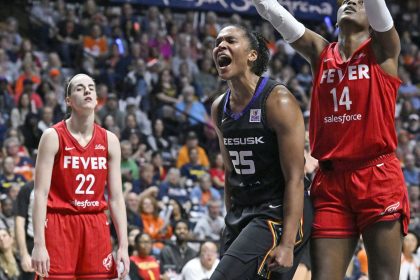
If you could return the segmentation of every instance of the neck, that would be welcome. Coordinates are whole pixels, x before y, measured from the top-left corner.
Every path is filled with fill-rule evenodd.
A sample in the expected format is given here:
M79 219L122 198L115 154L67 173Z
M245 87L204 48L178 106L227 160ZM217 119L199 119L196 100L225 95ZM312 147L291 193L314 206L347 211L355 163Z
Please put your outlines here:
M340 54L344 60L348 59L356 50L360 45L370 37L369 33L366 31L355 32L347 29L345 29L340 32L338 39L338 42Z
M85 116L75 115L77 114L72 114L70 118L66 121L68 129L73 133L77 134L88 135L89 135L93 133L94 126L94 114L92 114Z
M241 76L242 77L235 78L227 82L231 91L230 99L237 105L243 104L247 104L254 94L256 87L260 77L250 72L248 72Z

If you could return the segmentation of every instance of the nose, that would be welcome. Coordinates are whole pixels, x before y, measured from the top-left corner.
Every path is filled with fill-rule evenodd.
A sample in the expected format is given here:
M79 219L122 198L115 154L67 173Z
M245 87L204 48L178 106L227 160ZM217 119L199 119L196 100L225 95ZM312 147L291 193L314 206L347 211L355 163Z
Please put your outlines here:
M350 2L349 0L347 4L350 5L357 5L356 1L352 0L350 0Z

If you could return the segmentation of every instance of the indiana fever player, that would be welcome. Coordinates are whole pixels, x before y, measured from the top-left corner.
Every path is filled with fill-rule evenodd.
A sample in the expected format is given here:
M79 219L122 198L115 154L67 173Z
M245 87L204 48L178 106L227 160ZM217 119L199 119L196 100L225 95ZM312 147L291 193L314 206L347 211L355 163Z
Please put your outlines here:
M402 242L402 234L406 234L409 221L409 209L406 189L399 162L395 155L397 143L394 120L397 91L401 82L397 76L400 41L391 16L384 0L342 0L337 15L337 22L339 29L338 42L329 43L319 35L306 28L300 23L275 0L252 0L261 16L269 21L291 45L311 64L314 80L310 117L310 142L312 154L319 161L320 169L315 176L311 191L315 213L313 228L313 238L311 242L313 279L343 279L346 269L355 249L360 234L362 234L369 262L369 279L377 280L398 279L400 266Z
M220 78L228 82L229 90L214 101L212 108L212 118L217 127L219 142L226 168L225 201L227 210L226 219L225 242L222 246L225 253L210 280L257 279L291 279L309 238L312 220L310 203L304 189L304 123L302 114L294 97L285 87L266 77L261 77L267 66L269 54L264 39L258 34L236 25L231 25L222 29L217 37L213 56Z
M111 279L117 277L116 264L123 263L124 267L122 278L127 274L129 266L126 215L121 183L120 160L120 145L117 137L94 123L94 110L97 103L95 84L91 77L83 74L77 74L69 81L66 94L66 103L71 109L70 117L45 131L40 141L35 171L35 192L33 216L34 230L34 248L32 254L32 264L38 275L47 279ZM115 262L113 256L108 221L104 211L109 207L118 236L118 249ZM104 198L105 186L108 187L108 201Z

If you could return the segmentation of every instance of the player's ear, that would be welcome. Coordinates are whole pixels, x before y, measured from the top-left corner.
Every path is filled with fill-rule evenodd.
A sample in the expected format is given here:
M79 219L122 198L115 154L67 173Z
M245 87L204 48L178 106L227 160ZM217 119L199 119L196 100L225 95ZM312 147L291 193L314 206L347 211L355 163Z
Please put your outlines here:
M258 56L258 54L256 50L251 50L249 54L248 55L248 61L253 62L257 60Z

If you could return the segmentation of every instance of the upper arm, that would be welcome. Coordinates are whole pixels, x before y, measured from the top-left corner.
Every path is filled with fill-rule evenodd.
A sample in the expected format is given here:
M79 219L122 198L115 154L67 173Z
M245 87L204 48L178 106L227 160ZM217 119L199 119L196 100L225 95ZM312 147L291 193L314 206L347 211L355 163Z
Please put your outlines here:
M37 157L35 169L35 190L40 191L46 195L48 194L50 188L52 172L55 159L55 155L57 154L59 148L59 144L58 135L54 128L48 128L43 134L40 140Z
M306 28L305 32L302 37L301 37L290 45L311 64L312 70L317 69L317 65L319 57L324 48L330 43L320 35L307 28Z
M401 49L400 39L398 34L394 26L389 30L385 32L381 32L373 31L372 41L373 43L373 48L377 62L382 68L386 72L393 76L398 76L398 57L400 53Z
M212 120L215 125L215 129L218 136L219 144L225 167L225 171L226 171L230 172L233 168L232 164L228 155L227 149L225 147L223 143L223 136L221 131L218 126L218 109L219 105L222 100L224 95L220 95L213 103L211 109L211 116ZM227 182L227 177L226 180Z
M284 177L287 182L291 179L303 178L304 174L304 138L305 130L303 116L295 98L293 96L284 86L277 86L270 95L267 100L266 106L267 110L267 120L268 124L275 132L277 136L280 161Z
M120 143L116 135L108 131L107 130L108 146L108 186L110 194L111 199L117 193L122 193L121 169L120 163L121 159L121 152Z

